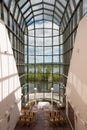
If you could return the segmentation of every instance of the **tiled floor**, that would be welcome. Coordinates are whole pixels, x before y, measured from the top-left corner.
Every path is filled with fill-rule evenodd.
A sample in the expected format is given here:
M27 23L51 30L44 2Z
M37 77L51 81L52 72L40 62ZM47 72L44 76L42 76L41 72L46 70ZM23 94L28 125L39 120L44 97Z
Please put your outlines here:
M68 122L64 125L60 126L62 125L58 125L56 126L51 124L49 118L49 110L45 109L41 109L37 110L36 116L36 120L33 124L29 126L25 125L21 125L18 123L15 129L16 130L71 130L70 126L69 126Z

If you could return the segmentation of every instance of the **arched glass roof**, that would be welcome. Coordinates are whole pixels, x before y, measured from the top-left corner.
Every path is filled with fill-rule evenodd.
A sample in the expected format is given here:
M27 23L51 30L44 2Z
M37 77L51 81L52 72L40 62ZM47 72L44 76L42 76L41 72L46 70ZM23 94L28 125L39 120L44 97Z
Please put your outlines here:
M10 10L12 14L14 14L15 19L18 21L22 20L21 19L21 17L23 17L26 24L24 25L27 26L37 21L45 20L46 21L51 21L57 24L58 26L60 22L62 17L63 17L63 14L68 0L4 0L5 3L7 7L9 7Z
M24 16L24 18L26 21L26 26L30 25L31 24L36 21L44 20L51 21L56 22L54 23L59 24L63 14L64 10L65 7L67 2L65 1L67 0L24 0L26 1L20 0L18 0L16 1L19 6L21 9Z
M28 26L38 21L49 21L58 25L64 26L62 27L65 28L65 27L72 16L73 13L80 2L80 0L4 0L5 5L7 6L9 11L11 12L18 23L21 24L21 27L26 26ZM84 2L86 0L82 1Z

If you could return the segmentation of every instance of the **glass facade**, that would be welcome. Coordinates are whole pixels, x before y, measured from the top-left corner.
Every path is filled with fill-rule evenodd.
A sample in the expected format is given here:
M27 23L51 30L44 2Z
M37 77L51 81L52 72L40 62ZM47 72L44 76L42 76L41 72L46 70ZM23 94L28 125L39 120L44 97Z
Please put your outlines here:
M10 39L11 43L11 47L12 47L18 70L22 87L23 98L23 102L29 102L30 98L29 92L30 93L34 93L34 88L37 88L37 92L45 94L51 92L51 88L54 88L54 93L58 94L57 100L61 102L65 102L65 97L64 97L67 78L70 61L74 44L74 43L76 32L79 22L84 14L86 13L87 9L86 5L86 0L32 0L1 0L0 3L0 17L4 22L6 25Z

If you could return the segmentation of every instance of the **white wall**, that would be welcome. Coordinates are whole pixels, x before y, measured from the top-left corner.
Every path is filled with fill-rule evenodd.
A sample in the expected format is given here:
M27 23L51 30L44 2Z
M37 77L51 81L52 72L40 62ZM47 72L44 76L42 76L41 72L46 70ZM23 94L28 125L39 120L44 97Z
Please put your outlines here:
M75 130L87 130L87 15L85 15L81 21L78 27L75 43L75 44L72 56L69 72L67 84L66 91L67 98L67 102L69 101L73 109L74 109L75 115L74 120L75 118Z
M0 19L0 130L13 130L15 126L18 119L19 114L21 109L21 90L19 78L17 71L15 60L13 56L13 52L11 46L11 44L9 40L8 33L4 24Z

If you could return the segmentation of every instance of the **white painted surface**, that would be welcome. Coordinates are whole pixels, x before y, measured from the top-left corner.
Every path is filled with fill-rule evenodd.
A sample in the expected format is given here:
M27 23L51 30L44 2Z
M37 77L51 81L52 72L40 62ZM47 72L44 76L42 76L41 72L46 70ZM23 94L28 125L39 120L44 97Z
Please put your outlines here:
M73 51L70 67L69 72L67 84L66 94L67 96L67 102L69 101L75 112L75 130L87 130L87 15L85 15L82 20L81 20L77 30L77 33Z
M19 78L14 57L13 54L12 47L11 49L11 44L9 40L8 33L5 26L2 22L1 20L0 23L0 130L13 130L15 126L18 119L21 108L21 100L20 102L21 96L21 90Z

